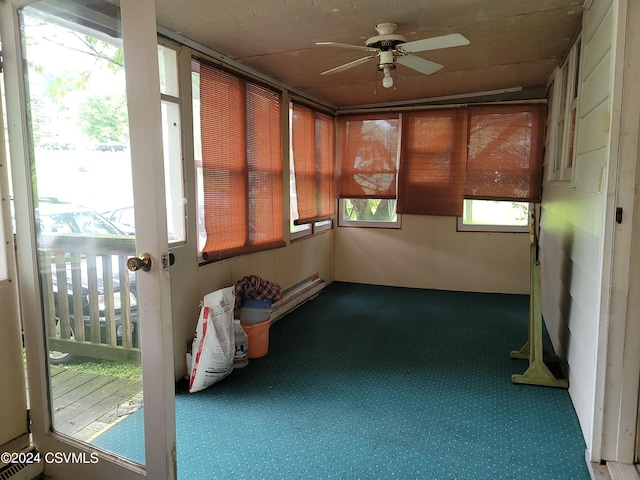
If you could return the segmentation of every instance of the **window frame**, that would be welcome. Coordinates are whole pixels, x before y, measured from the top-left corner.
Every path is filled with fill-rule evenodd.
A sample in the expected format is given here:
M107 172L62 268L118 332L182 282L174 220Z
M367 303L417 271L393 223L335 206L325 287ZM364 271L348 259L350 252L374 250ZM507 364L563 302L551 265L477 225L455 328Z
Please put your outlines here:
M323 220L311 223L296 225L297 231L290 231L290 240L295 241L313 237L321 233L329 231L333 229L334 222L332 218L331 219Z
M291 224L290 229L290 233L289 231L291 241L309 237L313 236L313 224L309 224L295 225Z
M182 88L180 82L180 70L179 66L180 50L176 44L158 39L158 50L161 84L161 99L163 118L163 142L167 220L167 227L179 223L177 235L174 231L167 231L169 247L186 244L189 235L187 224L185 181L185 169L183 160L182 115ZM167 64L160 61L161 51L172 52L174 56L174 63ZM175 132L171 132L170 126L175 126Z
M11 265L9 262L10 256L13 252L13 241L9 238L14 234L13 221L13 203L9 179L10 173L8 141L8 132L5 120L6 104L5 94L4 73L0 70L0 135L2 135L0 142L0 178L0 197L4 199L11 199L8 201L2 201L2 205L0 213L0 240L3 246L0 250L0 285L6 284L13 272L10 272Z
M529 206L527 224L522 226L498 224L470 224L464 223L464 216L457 217L456 230L458 232L482 232L505 233L529 233L531 228L531 213L534 207L534 203L528 202L516 202L509 200L509 202L516 203L528 203ZM493 201L491 200L487 200L469 199L465 198L464 202L473 201Z
M401 229L402 225L401 214L397 213L397 199L395 199L396 203L396 221L380 221L358 220L348 220L344 219L345 205L344 201L348 198L338 198L338 227L351 227L374 228ZM393 200L391 199L381 199L369 198L368 200Z
M575 170L577 135L580 83L581 38L579 35L561 66L557 68L549 83L549 95L547 133L549 141L545 147L548 151L547 156L548 182L557 186L573 186L575 181Z

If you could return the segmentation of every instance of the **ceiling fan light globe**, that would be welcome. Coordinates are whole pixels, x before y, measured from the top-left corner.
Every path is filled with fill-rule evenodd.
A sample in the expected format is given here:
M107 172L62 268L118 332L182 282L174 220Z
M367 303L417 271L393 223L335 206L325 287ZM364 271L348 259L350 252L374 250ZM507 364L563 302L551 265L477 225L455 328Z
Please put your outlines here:
M393 85L393 79L390 73L391 69L391 66L387 65L383 67L383 71L384 75L382 82L383 87L386 88L391 88Z

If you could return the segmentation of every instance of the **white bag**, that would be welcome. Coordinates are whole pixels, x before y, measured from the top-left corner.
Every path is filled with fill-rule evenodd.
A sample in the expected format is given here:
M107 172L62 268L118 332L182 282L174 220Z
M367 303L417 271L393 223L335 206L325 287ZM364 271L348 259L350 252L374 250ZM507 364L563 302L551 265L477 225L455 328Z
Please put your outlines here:
M234 293L234 286L208 293L204 298L192 346L192 361L189 385L189 389L191 393L202 390L219 381L231 373L233 369L233 363L235 351L235 340L233 326L233 317L235 300Z

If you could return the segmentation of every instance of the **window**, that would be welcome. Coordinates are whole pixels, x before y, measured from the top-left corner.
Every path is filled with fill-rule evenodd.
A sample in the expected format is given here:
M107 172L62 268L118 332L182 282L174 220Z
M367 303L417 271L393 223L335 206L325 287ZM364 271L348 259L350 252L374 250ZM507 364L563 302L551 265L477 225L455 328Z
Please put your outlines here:
M468 199L538 202L541 197L541 174L543 155L543 139L545 115L545 107L541 105L499 105L469 107L468 148L464 197Z
M160 76L164 163L168 240L170 244L185 241L186 237L185 220L185 207L183 185L182 153L181 138L180 107L180 95L178 83L177 51L167 45L158 44L158 55ZM134 225L133 218L128 220L130 225ZM132 214L133 210L129 208L128 213Z
M6 161L8 157L8 142L6 125L5 110L4 77L0 70L0 135L2 135L0 142L0 148L3 148L0 152L0 160L2 161L0 167L0 198L7 199L11 197L9 191L5 191L9 185L7 178L9 172L9 168ZM2 247L0 250L0 281L8 279L8 263L7 258L9 242L6 241L7 235L11 235L11 225L10 221L11 213L7 207L7 211L0 211L0 240ZM4 218L5 212L10 218ZM9 203L4 200L3 203Z
M545 104L507 105L494 105L442 108L383 115L368 114L339 117L337 129L339 225L389 226L399 218L396 214L463 216L467 208L469 222L489 224L494 222L476 220L478 213L486 209L480 201L493 201L494 207L502 202L527 205L540 200L545 119ZM519 206L515 212L529 207Z
M290 108L290 191L291 239L311 235L315 232L331 228L332 222L327 220L334 214L333 174L334 156L334 131L333 118L329 116L294 102Z
M402 130L402 149L399 180L398 209L399 213L429 215L458 216L462 214L462 205L465 181L467 118L466 109L446 109L407 113L403 115Z
M282 194L281 98L279 94L261 85L198 60L192 60L192 78L194 101L194 125L198 125L200 135L194 135L196 164L199 169L198 185L201 189L199 213L203 245L201 254L204 261L213 261L241 254L283 246Z
M314 232L317 233L329 230L333 227L333 220L322 220L324 221L315 222L314 225Z
M463 214L458 220L458 231L529 232L530 202L539 202L541 194L541 176L545 107L540 105L477 106L469 108L467 168Z
M550 138L548 146L548 163L549 181L558 184L571 185L574 178L575 148L577 115L579 86L580 40L578 40L571 49L569 54L562 66L558 68L550 84L548 101L550 118L548 136Z
M291 122L291 148L294 167L293 171L297 194L296 201L298 208L297 223L311 223L322 217L333 215L334 206L333 195L334 134L333 119L329 116L300 105L294 103L292 107Z
M8 263L7 258L8 248L9 242L6 240L7 236L11 234L10 232L5 232L5 225L8 225L4 218L4 214L9 212L0 211L0 239L2 247L0 250L0 282L8 278ZM4 186L2 181L0 184L0 195L4 194L2 191ZM0 170L0 171L0 175L4 175L6 173ZM0 180L3 180L1 176ZM4 135L4 132L1 133Z
M315 235L315 234L330 230L333 226L333 220L332 219L312 223L311 224L293 225L293 221L292 224L290 234L290 239L295 240Z
M401 216L397 214L396 207L397 200L393 199L340 199L339 206L339 226L352 226L382 228L401 228Z
M480 200L465 199L464 204L463 215L458 218L458 231L486 231L509 232L529 232L530 212L530 204L526 202Z
M339 226L362 226L392 228L400 228L400 217L396 211L397 176L400 141L400 114L376 114L339 117L337 124L338 185L339 207Z
M313 235L313 225L311 224L295 225L292 220L290 223L290 240L294 240Z

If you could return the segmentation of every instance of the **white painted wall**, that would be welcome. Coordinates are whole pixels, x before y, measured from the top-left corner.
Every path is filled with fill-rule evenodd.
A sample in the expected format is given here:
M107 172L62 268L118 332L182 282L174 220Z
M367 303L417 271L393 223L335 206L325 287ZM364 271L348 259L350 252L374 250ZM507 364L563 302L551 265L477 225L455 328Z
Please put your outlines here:
M607 180L611 149L610 118L613 83L613 45L615 18L612 0L596 0L584 16L583 25L577 136L574 184L569 187L544 184L540 223L541 227L540 242L542 282L543 314L555 351L563 360L569 383L569 390L587 445L587 449L591 449L593 440L593 422L595 403L596 363L600 323L603 282L605 231L605 207L607 203Z
M456 232L456 217L402 215L402 230L389 229L346 227L338 228L335 233L335 280L350 282L444 290L529 294L529 234L518 233Z

